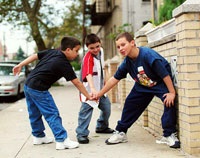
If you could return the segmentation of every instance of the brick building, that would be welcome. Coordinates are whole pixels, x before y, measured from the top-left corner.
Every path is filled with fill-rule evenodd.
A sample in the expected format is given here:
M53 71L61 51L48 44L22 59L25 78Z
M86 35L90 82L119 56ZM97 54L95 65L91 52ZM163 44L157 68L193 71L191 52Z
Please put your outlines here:
M98 35L101 39L105 52L106 52L105 57L107 59L111 58L116 55L117 55L117 52L114 44L113 39L107 37L112 33L116 33L117 29L124 24L131 24L130 30L132 31L136 31L139 29L150 20L151 16L151 5L150 0L91 0L90 9L91 7L90 15L91 13L91 30L93 33L97 33Z

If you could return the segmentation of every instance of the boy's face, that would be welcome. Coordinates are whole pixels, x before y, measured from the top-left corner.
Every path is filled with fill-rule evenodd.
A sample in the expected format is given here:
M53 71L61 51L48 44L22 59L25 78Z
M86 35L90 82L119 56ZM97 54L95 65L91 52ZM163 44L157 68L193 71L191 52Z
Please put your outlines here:
M78 45L76 46L72 49L68 48L66 50L67 53L66 54L68 60L73 60L78 56L79 50L81 47L82 46Z
M96 56L96 54L97 56L100 51L101 43L99 42L95 42L97 43L90 44L87 46L88 50L89 51L94 55Z
M116 42L116 46L121 55L126 56L128 56L130 53L135 44L133 40L131 42L127 41L125 37L121 37L123 38L119 38Z

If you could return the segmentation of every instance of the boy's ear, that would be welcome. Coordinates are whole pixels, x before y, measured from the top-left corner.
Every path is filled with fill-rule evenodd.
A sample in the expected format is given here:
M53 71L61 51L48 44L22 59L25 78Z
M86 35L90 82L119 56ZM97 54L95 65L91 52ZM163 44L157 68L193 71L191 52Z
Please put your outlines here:
M71 48L67 48L62 52L66 55L67 55L70 49Z
M133 40L129 43L131 43L131 45L135 46L135 41Z
M66 48L65 52L68 53L71 49L70 48Z

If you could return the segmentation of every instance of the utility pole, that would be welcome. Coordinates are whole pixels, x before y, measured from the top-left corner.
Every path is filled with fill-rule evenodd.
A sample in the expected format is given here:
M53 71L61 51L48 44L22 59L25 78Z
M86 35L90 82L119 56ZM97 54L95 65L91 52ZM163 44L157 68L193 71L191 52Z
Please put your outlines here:
M26 54L25 52L26 57L28 57L28 53L29 55L28 50L29 52L28 47L28 39L26 37Z
M7 57L6 52L6 47L5 36L5 32L3 32L3 59L5 62L6 59L6 55Z
M82 11L83 17L82 30L82 41L83 53L83 57L85 55L84 42L84 41L86 34L85 21L85 13L86 5L86 1L84 0L82 2Z

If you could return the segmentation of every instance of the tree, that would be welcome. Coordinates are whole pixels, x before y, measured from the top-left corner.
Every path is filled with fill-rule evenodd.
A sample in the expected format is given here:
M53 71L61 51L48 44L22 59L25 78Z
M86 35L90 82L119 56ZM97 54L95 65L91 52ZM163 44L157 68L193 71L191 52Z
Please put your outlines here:
M25 53L22 49L20 46L15 57L16 60L20 60L20 61L25 59L26 57Z
M159 12L159 21L155 23L161 24L159 23L161 23L165 21L170 20L172 17L172 11L177 7L182 4L185 0L164 0L164 4L160 7Z
M34 40L37 46L38 50L43 50L47 48L53 48L55 41L59 39L66 34L67 29L68 34L72 34L77 31L81 34L80 29L77 27L82 25L77 21L80 21L80 16L78 20L75 16L70 22L65 21L76 15L80 15L80 11L81 5L80 0L68 1L55 1L53 5L47 0L1 0L0 5L0 22L7 22L12 23L15 27L19 27L25 30L29 31L30 37L28 37L28 40ZM55 6L59 6L59 3L61 3L64 5L61 9ZM78 29L75 32L75 28ZM74 10L71 9L74 8ZM76 12L71 12L74 11Z
M77 0L79 1L78 5L73 3L70 7L69 10L69 12L66 12L63 17L62 27L60 27L58 31L59 31L60 36L56 36L58 37L58 39L55 44L56 47L59 47L60 43L60 41L63 35L66 35L73 36L79 39L82 39L82 31L81 33L82 27L82 4L79 2L82 0Z

